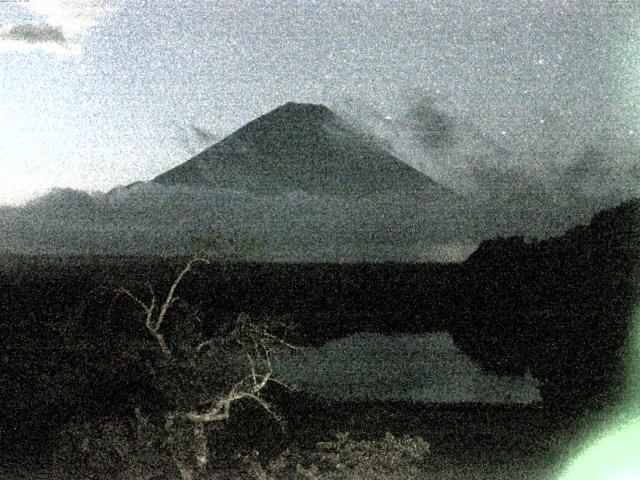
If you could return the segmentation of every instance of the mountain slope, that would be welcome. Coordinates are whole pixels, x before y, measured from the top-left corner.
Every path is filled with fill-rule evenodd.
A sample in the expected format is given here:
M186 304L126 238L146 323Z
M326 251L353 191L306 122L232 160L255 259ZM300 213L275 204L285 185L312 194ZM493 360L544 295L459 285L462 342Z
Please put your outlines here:
M397 192L436 195L453 195L453 193L385 151L360 132L349 126L330 110L321 105L288 103L249 123L231 135L179 166L157 177L152 181L167 185L189 185L245 191L261 194L283 193L289 191L303 191L307 193L352 196Z

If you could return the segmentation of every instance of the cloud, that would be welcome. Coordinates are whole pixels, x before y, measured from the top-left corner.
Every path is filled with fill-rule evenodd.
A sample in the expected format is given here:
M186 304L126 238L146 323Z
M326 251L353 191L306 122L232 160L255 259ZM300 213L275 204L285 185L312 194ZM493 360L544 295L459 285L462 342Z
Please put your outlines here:
M502 168L499 164L510 162L510 152L495 143L469 120L440 106L434 97L421 94L411 96L393 104L382 106L376 106L352 99L336 107L339 112L362 129L379 138L379 143L390 153L430 177L460 194L476 195L480 192L472 173L481 161L497 168Z
M594 148L587 145L581 150L523 150L516 144L476 123L472 116L456 110L454 106L441 104L440 100L419 92L387 105L376 105L351 99L335 107L339 112L361 128L382 139L379 144L396 157L464 197L474 207L487 229L482 236L488 238L498 235L522 235L541 238L559 234L578 223L584 223L599 210L640 195L640 151L631 149Z
M213 144L218 140L218 136L212 132L208 130L194 125L190 125L190 129L196 137L199 142L207 146Z
M61 27L44 23L38 24L29 24L9 25L0 30L0 50L11 51L22 51L26 52L30 51L41 50L52 53L65 54L77 54L81 51L79 45L73 42L68 41Z
M274 194L262 194L219 188L176 186L139 182L130 186L117 188L105 194L90 194L65 189L57 190L20 208L0 210L0 252L35 254L180 255L203 249L213 239L230 239L234 241L233 257L253 261L297 262L462 261L484 239L498 236L521 235L537 238L560 234L578 223L587 223L594 212L611 205L581 196L565 199L525 192L514 192L506 199L495 199L483 205L473 205L463 201L409 197L400 193L376 194L363 197L347 197L291 191Z
M603 152L597 149L592 146L588 146L581 154L573 164L569 166L565 172L565 181L570 184L578 183L582 181L586 180L595 175L601 175L603 172L603 168L606 168L607 159Z
M0 34L0 38L8 40L23 41L30 43L45 43L50 42L62 44L67 43L61 27L47 24L23 24L11 26L8 30L4 31Z
M190 155L195 155L201 152L205 148L209 147L219 141L221 138L212 131L206 128L191 124L186 127L172 122L171 126L176 132L176 140L182 144Z
M41 50L64 54L80 54L82 38L92 26L96 25L103 16L113 11L114 7L104 0L32 0L22 5L34 14L42 18L37 22L6 26L0 33L0 50L25 51Z
M640 152L636 150L629 150L607 151L588 144L583 150L574 155L570 162L566 162L559 170L558 175L552 181L557 190L575 198L588 197L601 199L608 198L618 203L624 200L640 196L640 168L638 162Z
M47 17L49 23L61 26L65 31L78 34L84 32L96 23L104 15L114 10L114 6L105 0L31 0L26 6L35 13Z
M418 138L424 146L430 149L437 149L452 146L455 142L455 137L456 121L454 117L441 109L437 108L435 101L432 97L423 97L421 100L413 104L410 109L408 115L409 119L413 124L413 128Z
M465 260L477 249L478 245L475 243L466 243L453 241L455 242L436 244L428 244L425 248L422 258L427 259L433 259L435 258L442 262L460 262Z

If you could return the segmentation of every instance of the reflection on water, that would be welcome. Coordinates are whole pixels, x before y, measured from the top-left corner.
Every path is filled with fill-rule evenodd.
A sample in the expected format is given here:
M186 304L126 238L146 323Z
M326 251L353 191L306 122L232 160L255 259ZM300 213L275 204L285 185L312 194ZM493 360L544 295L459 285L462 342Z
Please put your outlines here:
M363 332L329 342L320 347L307 349L302 354L281 360L276 369L280 375L289 381L316 395L334 400L404 400L420 402L456 403L461 402L505 403L533 403L541 400L537 380L528 375L502 377L486 374L455 345L450 335L444 332L416 335L387 335Z

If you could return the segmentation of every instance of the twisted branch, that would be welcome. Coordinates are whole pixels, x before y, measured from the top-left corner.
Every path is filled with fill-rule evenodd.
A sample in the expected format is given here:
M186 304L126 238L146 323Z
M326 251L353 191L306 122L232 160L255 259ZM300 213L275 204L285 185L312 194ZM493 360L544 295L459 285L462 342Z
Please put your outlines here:
M170 361L174 361L174 356L173 352L169 347L160 329L172 305L178 301L179 297L174 296L176 291L186 274L190 272L196 263L211 263L205 258L197 256L190 259L178 274L170 287L168 292L161 305L159 311L156 316L157 302L157 297L151 284L147 284L151 294L151 301L147 304L129 290L123 287L116 289L116 295L124 295L128 297L142 308L146 312L145 325L147 329L155 339L159 346L164 356ZM198 351L202 348L201 346Z
M246 360L249 373L233 385L220 397L214 397L208 408L201 409L197 406L188 411L176 410L165 414L165 428L169 446L174 441L177 427L176 420L181 420L189 422L198 442L202 444L202 448L197 457L199 468L203 468L207 461L208 454L204 424L229 419L231 406L235 402L245 399L255 402L277 420L281 420L270 404L260 394L270 381L289 387L281 381L273 378L272 354L279 348L284 347L290 350L298 350L295 346L269 332L266 326L255 324L246 314L240 314L234 328L227 339L239 346ZM161 330L172 306L180 300L176 294L177 290L184 278L193 268L196 263L211 263L205 257L195 256L179 271L168 291L160 303L153 287L149 285L150 299L147 303L126 288L117 288L116 293L127 297L145 311L145 327L158 344L163 356L174 364L179 361L167 344ZM192 353L187 363L179 363L178 366L192 368L191 372L197 375L197 362L205 358ZM180 470L183 480L192 478L189 468L172 452L175 462ZM219 340L215 337L201 342L195 346L195 353L199 354ZM201 323L196 311L194 316Z

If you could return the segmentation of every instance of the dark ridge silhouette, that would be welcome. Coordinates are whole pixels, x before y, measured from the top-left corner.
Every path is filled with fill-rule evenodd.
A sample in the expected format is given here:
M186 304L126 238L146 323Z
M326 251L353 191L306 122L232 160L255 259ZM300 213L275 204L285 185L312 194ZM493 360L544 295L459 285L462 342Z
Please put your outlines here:
M454 195L452 192L388 153L364 134L349 126L330 110L323 105L287 103L249 123L232 134L179 166L157 177L152 181L167 185L189 185L240 190L266 194L300 190L313 194L360 195L394 192L419 192L431 196Z
M452 332L455 340L473 358L490 370L502 373L521 373L527 369L546 382L546 393L564 403L599 405L610 403L621 391L624 371L625 349L631 323L631 309L638 298L638 286L635 279L640 257L640 200L635 199L595 215L589 225L575 227L561 236L539 241L525 241L523 237L500 238L483 242L461 267L469 280L457 294L464 310L459 312Z
M84 214L97 210L96 202L89 193L71 188L55 188L46 194L27 203L23 210L23 214L29 214L38 213L57 216Z

